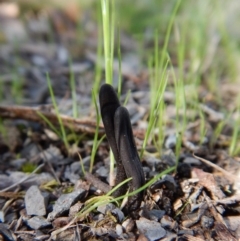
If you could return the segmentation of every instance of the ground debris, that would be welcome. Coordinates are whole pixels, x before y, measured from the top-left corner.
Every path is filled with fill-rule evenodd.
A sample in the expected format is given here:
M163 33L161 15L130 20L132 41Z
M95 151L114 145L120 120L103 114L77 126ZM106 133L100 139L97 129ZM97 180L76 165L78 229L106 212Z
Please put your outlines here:
M149 115L155 90L150 80L157 70L157 59L148 56L155 42L152 27L144 27L143 36L130 36L127 29L119 32L119 50L121 49L121 67L115 54L113 64L113 86L115 90L121 89L120 101L128 110L138 153L143 150L141 163L143 167L146 183L171 167L173 171L154 180L149 187L145 188L141 205L133 217L124 211L124 202L109 195L115 182L116 168L110 164L111 156L102 123L97 124L97 117L93 102L93 93L104 81L104 61L101 55L96 54L101 28L91 17L98 18L74 0L69 1L59 9L55 0L48 3L20 0L15 2L4 1L0 3L0 149L0 240L19 240L94 241L98 240L137 241L157 240L168 241L178 240L199 241L240 240L240 207L239 108L239 78L234 82L233 75L239 76L238 69L223 67L216 56L222 55L220 60L233 66L238 52L231 56L227 35L221 41L222 30L214 30L216 24L209 24L208 35L209 45L202 55L196 56L200 51L192 51L191 46L176 53L181 22L174 24L173 34L169 39L169 64L164 71L160 70L160 76L165 70L168 80L167 89L159 100L163 113L159 114L153 109L156 126L150 133L149 140L145 139L149 126ZM175 84L184 79L185 104L179 103ZM58 109L53 104L46 73L50 80ZM180 40L183 47L191 39L190 35ZM161 49L164 36L160 36L158 49ZM222 70L218 73L211 64L213 62ZM183 57L183 71L177 62ZM94 157L92 156L95 143L98 147ZM99 132L94 143L97 126ZM204 55L205 62L199 62ZM122 78L121 86L117 81ZM142 150L145 141L147 146ZM225 59L225 51L229 53ZM231 18L225 18L232 23ZM135 40L141 38L141 43Z

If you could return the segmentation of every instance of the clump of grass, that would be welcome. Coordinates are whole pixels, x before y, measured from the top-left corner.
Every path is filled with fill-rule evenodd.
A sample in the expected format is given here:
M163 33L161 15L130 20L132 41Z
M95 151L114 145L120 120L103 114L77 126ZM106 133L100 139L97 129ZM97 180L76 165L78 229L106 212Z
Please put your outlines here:
M66 131L62 122L62 120L60 116L59 110L57 105L55 97L51 83L50 78L48 72L46 75L48 87L50 94L54 109L56 113L60 127L60 130L61 136L60 136L63 141L65 146L67 149L68 151L69 147L69 143L67 139ZM55 130L56 132L56 128L54 128ZM53 126L52 124L51 126ZM58 133L57 131L56 133Z
M23 89L23 82L21 78L22 77L18 77L20 76L15 72L12 76L13 79L11 87L11 94L16 102L16 103L20 104L22 99Z
M176 2L174 7L168 24L165 38L163 48L160 53L158 45L158 34L156 31L155 38L154 58L150 58L149 62L150 78L150 92L151 96L150 101L150 111L148 123L148 127L146 133L143 143L141 152L140 157L142 158L145 149L147 144L156 124L164 124L163 119L158 121L156 120L159 118L163 118L163 116L159 116L159 113L164 114L164 104L160 104L163 100L163 95L165 91L167 84L167 76L166 72L169 62L169 57L167 48L168 46L170 35L175 17L176 17L177 11L180 5L181 1L180 0ZM159 136L159 144L162 145L163 141L163 137L161 133ZM151 71L153 61L154 65L153 71ZM158 126L158 128L162 128L162 126Z
M235 121L234 122L233 132L229 148L229 154L232 156L234 156L240 153L240 147L239 143L240 137L240 127L239 129L240 123L240 97L238 97L237 102L237 110L236 108L237 117Z
M171 72L173 72L174 80L175 99L176 115L175 123L176 129L176 134L177 140L176 145L176 149L175 154L177 159L177 161L180 154L181 145L182 141L182 137L186 129L186 125L187 121L186 116L186 102L185 91L184 86L183 79L177 79L175 76L174 71ZM183 113L180 112L182 111Z
M30 173L34 171L37 167L37 165L29 162L27 162L22 165L21 170L25 173Z
M41 185L40 184L40 189L45 190L51 192L53 192L55 187L59 186L59 184L56 180L52 180L48 182Z
M98 94L100 84L102 75L102 67L101 65L103 53L102 54L103 50L102 45L103 44L102 37L103 37L102 30L100 25L101 19L101 14L100 7L97 8L98 24L98 35L97 52L97 58L95 68L94 78L93 89L93 93L94 93L96 97ZM92 103L94 103L94 100L92 95ZM99 4L98 5L99 7Z
M90 165L89 172L91 173L93 169L94 161L98 147L105 137L105 135L102 136L100 140L98 140L99 127L100 119L101 121L101 116L99 112L97 104L96 97L94 93L94 91L92 91L92 94L94 102L96 113L97 114L96 116L97 120L96 125L96 132L95 130L93 145L91 154Z
M74 118L78 118L79 115L78 108L77 98L76 89L75 79L72 67L72 62L70 58L69 57L69 61L70 75L70 83L72 99L73 106L72 109L73 116Z
M204 116L203 111L201 111L199 112L200 118L200 144L204 144L203 143L205 139L206 133L207 135L206 121Z

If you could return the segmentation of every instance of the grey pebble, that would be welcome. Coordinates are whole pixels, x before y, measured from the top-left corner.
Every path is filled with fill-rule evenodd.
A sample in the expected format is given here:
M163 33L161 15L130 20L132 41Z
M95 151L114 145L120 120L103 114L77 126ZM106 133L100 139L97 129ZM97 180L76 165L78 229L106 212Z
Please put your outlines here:
M5 222L4 213L1 209L0 212L0 223Z
M10 163L12 167L15 167L16 169L20 169L23 165L24 164L27 162L27 159L23 158L19 159L17 159L10 162L12 163Z
M47 221L48 220L43 217L39 216L35 216L31 218L27 220L26 219L26 224L31 228L35 230L36 230L47 227L51 225L51 222Z
M74 184L80 179L80 175L77 173L71 171L71 167L67 166L64 173L64 178L69 180L70 182Z
M118 208L116 208L112 210L111 213L115 216L117 216L118 221L121 222L123 221L125 217L123 212Z
M39 154L39 147L34 143L30 143L26 145L25 144L22 151L21 152L21 157L23 157L27 159L29 159L35 157Z
M24 198L27 215L33 215L42 216L46 215L46 207L48 202L49 196L47 193L42 193L38 187L39 186L33 185L27 191Z
M152 209L154 210L150 210L148 213L148 217L149 215L150 220L157 221L158 221L162 218L165 213L165 211L163 210Z
M40 67L45 67L47 63L47 62L45 58L39 55L35 55L31 57L33 58L31 59L33 64Z
M151 221L145 218L141 217L140 219L136 221L137 229L138 227L139 232L145 235L149 240L150 241L154 241L163 238L166 234L166 230L162 228L161 224L155 221Z
M13 180L8 176L3 174L0 174L0 190L4 189L12 185L13 184Z
M109 170L104 166L102 166L98 168L96 172L99 176L104 177L108 177L109 173Z
M106 211L111 211L116 208L114 204L110 203L106 204L98 206L97 211L103 214L105 214L108 212Z
M123 229L121 225L119 224L117 224L116 227L116 232L118 236L121 236L123 232Z
M183 162L191 165L201 165L202 164L201 161L200 161L197 159L193 157L186 157Z
M211 217L210 217L203 215L201 218L201 224L202 228L207 229L213 228L212 227L214 224L214 219Z
M80 190L73 191L72 193L64 194L61 195L56 202L53 207L53 211L50 213L49 214L47 219L48 221L52 221L55 217L59 217L61 215L65 212L69 210L71 206L81 199L85 194L87 192L83 189L78 189Z
M162 161L170 166L172 166L176 165L176 160L177 162L175 154L170 148L169 150L165 151L162 156L161 159Z
M148 166L152 167L150 168L155 168L155 167L157 163L161 163L161 160L155 157L148 155L150 156L144 156L144 160L147 162Z
M166 139L165 144L165 148L167 149L171 149L175 147L176 146L177 138L175 134L173 134L169 135Z
M54 146L50 146L49 148L41 152L39 156L45 161L49 161L53 164L56 164L57 165L60 160L63 160L63 155L61 153L60 149Z

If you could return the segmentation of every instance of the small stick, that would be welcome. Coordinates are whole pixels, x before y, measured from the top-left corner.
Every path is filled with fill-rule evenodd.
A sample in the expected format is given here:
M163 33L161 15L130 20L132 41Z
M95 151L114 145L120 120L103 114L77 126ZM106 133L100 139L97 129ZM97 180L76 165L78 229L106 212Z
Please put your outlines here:
M33 121L46 125L46 124L45 120L41 117L41 115L45 116L53 125L55 125L59 126L59 121L58 116L54 113L47 111L43 109L44 107L37 107L15 106L4 106L0 105L0 117L2 118L15 119L21 119L31 121ZM77 119L64 115L60 115L60 117L65 128L66 128L77 133L86 133L92 135L96 134L95 133L96 127L96 122L92 121L89 119ZM104 133L104 130L102 126L99 127L99 133L101 137Z
M235 182L235 181L239 181L239 178L232 174L226 171L222 168L211 162L203 158L196 156L193 152L193 157L194 157L199 160L212 167L224 174L229 180Z
M88 172L85 173L85 178L88 182L92 183L93 186L100 190L104 193L108 193L111 189L111 187L105 183L101 181L101 180L90 173Z
M27 180L29 178L35 173L42 168L45 164L46 163L39 165L31 174L23 178L19 181L16 183L15 183L8 187L4 189L0 190L0 193L6 192L7 191L20 184Z

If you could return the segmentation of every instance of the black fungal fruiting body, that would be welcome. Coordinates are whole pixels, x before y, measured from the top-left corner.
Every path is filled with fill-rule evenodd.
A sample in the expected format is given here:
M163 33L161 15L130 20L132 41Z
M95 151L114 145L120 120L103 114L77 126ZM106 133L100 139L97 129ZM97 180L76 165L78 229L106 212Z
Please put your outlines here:
M117 96L112 86L108 84L105 84L101 86L99 97L100 103L101 113L106 135L116 161L117 167L116 184L119 184L127 178L132 177L132 179L129 184L130 188L130 192L135 190L139 188L145 184L145 180L141 162L136 148L134 140L129 116L128 112L126 108L121 106ZM140 205L143 198L143 191L133 196L130 197L128 202L127 209L130 213L138 209ZM119 188L114 194L114 196L119 196L125 194L127 190L127 184Z

